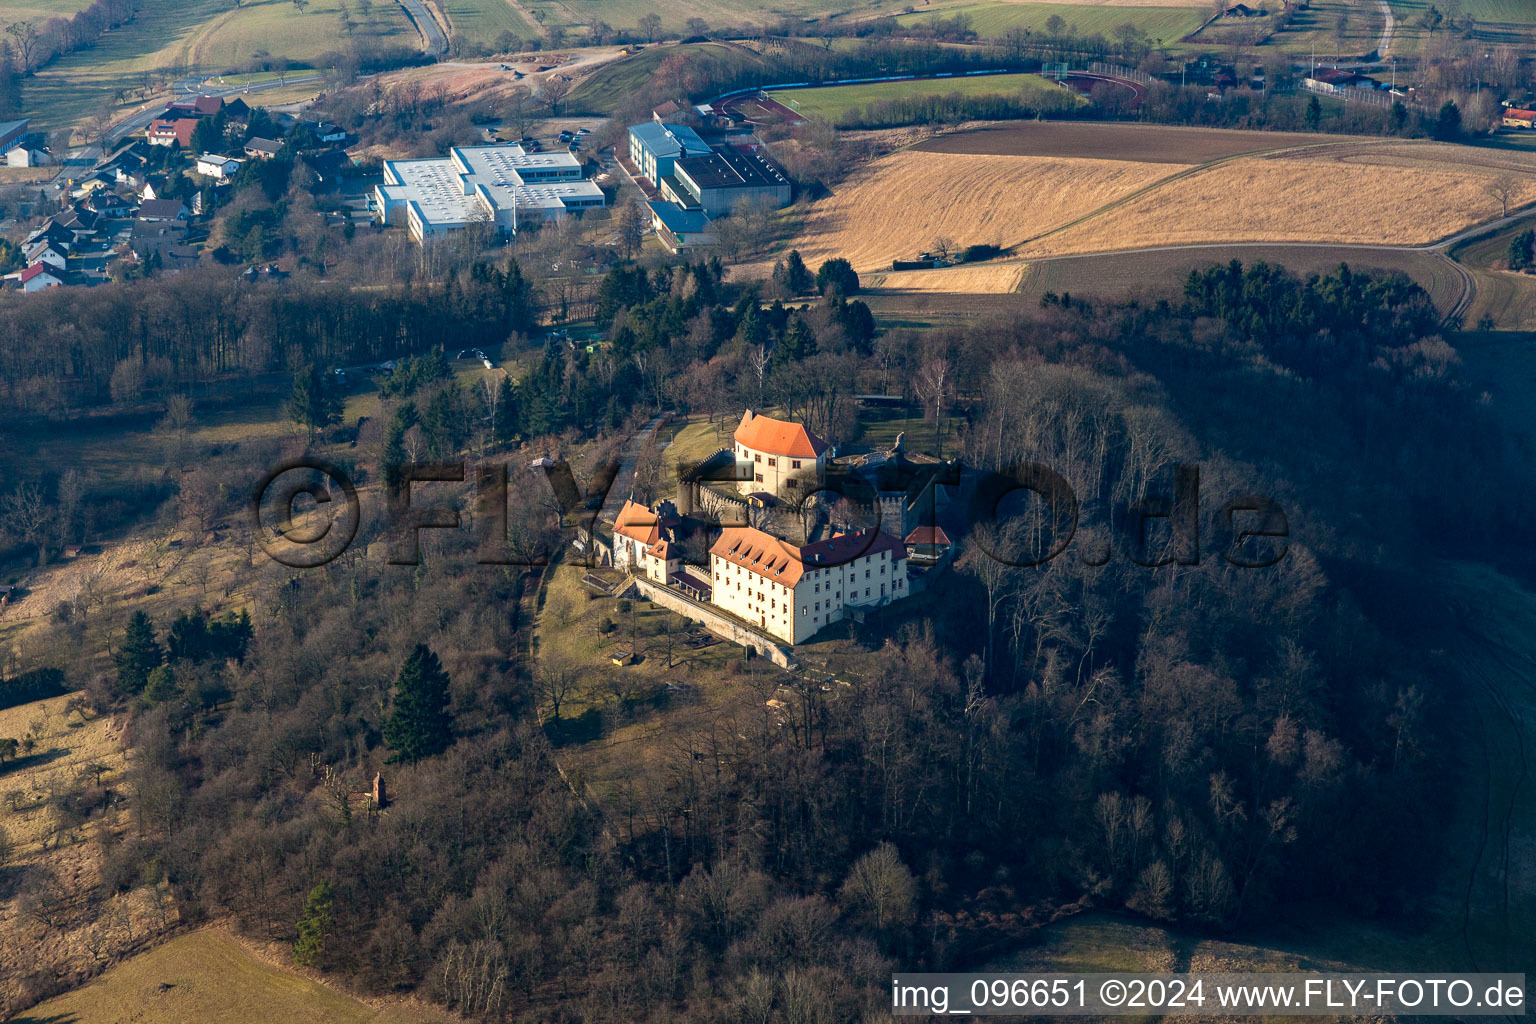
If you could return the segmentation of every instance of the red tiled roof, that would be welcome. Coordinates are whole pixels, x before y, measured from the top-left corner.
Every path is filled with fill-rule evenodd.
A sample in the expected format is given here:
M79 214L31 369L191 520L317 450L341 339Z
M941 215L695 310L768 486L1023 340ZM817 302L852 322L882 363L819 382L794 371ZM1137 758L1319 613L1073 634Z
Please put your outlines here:
M908 545L923 545L946 546L952 543L945 532L940 526L920 526L913 529L906 537L904 542Z
M660 537L660 525L658 517L648 507L627 499L615 521L614 532L646 545L654 544Z
M146 130L148 138L155 139L175 138L183 148L190 145L191 136L196 127L197 121L190 119L167 120L158 119L151 122Z
M893 536L874 529L836 535L830 539L798 547L753 527L726 528L711 549L712 554L739 565L766 579L792 588L797 585L807 568L831 567L885 551L892 551L892 562L908 558L905 546Z
M41 274L45 273L48 269L46 265L42 263L36 263L22 272L19 279L23 283L29 282Z
M734 434L735 442L750 449L774 455L804 458L817 458L827 447L826 443L811 433L801 424L776 419L760 414L756 415L748 408Z
M1511 118L1521 120L1536 120L1536 110L1532 110L1520 108L1507 108L1502 115L1506 118Z

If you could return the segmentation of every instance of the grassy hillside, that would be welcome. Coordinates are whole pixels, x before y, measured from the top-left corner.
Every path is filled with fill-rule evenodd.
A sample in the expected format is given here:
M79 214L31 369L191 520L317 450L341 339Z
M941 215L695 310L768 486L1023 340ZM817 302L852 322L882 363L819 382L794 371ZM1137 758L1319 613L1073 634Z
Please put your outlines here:
M299 975L263 962L225 932L205 930L183 936L123 963L89 985L35 1006L21 1021L93 1024L130 1020L143 1024L293 1024L438 1024L452 1018L426 1009L374 1008Z
M0 23L7 24L24 20L42 22L54 17L68 17L90 5L91 0L0 0Z
M645 88L665 58L676 55L684 56L694 69L708 69L719 77L727 77L748 70L767 71L772 63L760 55L742 48L719 43L700 43L674 47L650 47L635 55L607 64L583 81L571 92L566 105L569 112L610 114L632 96Z
M497 47L499 38L503 32L511 32L523 40L537 37L541 32L540 26L507 0L440 0L440 6L445 8L455 37L476 42L493 49Z

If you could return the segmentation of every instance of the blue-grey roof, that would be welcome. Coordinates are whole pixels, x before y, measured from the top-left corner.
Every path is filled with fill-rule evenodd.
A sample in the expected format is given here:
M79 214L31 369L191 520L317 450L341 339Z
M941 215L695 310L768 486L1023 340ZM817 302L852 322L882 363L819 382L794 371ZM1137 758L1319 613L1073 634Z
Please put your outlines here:
M630 135L659 158L675 158L690 154L704 155L710 152L709 147L692 128L682 125L648 122L629 127Z
M658 201L651 201L646 204L666 228L676 234L697 233L706 231L711 223L710 219L700 210L687 210L674 203Z

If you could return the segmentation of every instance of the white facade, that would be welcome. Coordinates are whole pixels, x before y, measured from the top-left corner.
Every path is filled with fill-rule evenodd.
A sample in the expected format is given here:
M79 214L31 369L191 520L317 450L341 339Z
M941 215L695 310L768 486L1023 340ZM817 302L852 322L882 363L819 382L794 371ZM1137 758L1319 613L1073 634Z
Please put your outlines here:
M777 496L801 488L800 480L812 473L819 480L825 470L828 448L825 442L799 424L753 413L750 409L745 412L733 438L734 452L737 468L737 487L741 494L764 492Z
M197 173L220 180L228 180L236 175L241 165L241 161L235 159L213 154L205 154L196 161L196 169Z
M882 606L909 595L905 546L890 536L874 530L842 535L798 548L752 527L727 528L711 549L710 582L714 605L771 635L793 644L802 643L824 627L848 617L855 610Z

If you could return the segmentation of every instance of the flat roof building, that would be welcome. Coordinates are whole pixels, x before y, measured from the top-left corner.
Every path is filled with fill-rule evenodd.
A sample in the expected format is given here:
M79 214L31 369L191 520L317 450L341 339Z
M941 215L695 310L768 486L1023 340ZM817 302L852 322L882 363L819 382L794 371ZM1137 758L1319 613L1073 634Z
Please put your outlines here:
M672 172L673 164L680 159L696 156L705 156L711 152L710 148L691 127L653 121L629 127L629 142L630 158L641 174L655 184Z
M651 211L653 228L661 239L674 254L703 245L712 245L718 243L718 236L709 218L701 210L689 210L670 202L660 201L648 201L646 205Z
M785 173L760 153L723 148L704 156L679 159L675 162L672 176L663 183L662 193L685 207L701 210L710 217L728 214L736 203L743 199L763 201L778 207L786 206L791 198L791 185Z
M428 236L464 228L477 223L488 224L500 233L516 233L521 218L555 219L572 210L603 206L606 198L600 187L582 177L582 160L568 152L530 153L518 144L451 148L448 158L386 161L383 166L384 183L375 187L375 218L382 223L405 224L416 241L423 242Z

